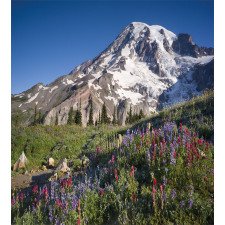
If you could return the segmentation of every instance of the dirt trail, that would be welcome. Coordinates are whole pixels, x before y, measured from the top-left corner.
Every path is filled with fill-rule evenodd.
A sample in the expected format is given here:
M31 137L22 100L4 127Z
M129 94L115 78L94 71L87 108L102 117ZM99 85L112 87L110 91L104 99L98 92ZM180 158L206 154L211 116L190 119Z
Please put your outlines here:
M42 171L26 174L19 174L13 177L11 177L11 189L22 189L29 188L35 185L41 185L47 183L49 178L53 175L55 170L53 169L47 169L46 171Z

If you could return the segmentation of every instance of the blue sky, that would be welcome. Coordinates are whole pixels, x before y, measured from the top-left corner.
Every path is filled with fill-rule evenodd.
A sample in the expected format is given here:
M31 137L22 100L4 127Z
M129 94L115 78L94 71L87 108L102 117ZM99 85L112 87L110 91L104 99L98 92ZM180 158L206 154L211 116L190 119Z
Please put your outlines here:
M130 22L144 22L150 25L160 25L177 34L182 33L187 33L191 34L195 43L201 46L214 47L214 8L213 1L209 0L182 1L130 1L126 0L120 1L46 1L18 1L12 1L11 21L12 47L11 54L12 60L11 69L12 67L11 83L11 93L15 94L26 90L41 81L45 85L50 83L60 76L67 74L78 65L85 61L93 58L107 47Z

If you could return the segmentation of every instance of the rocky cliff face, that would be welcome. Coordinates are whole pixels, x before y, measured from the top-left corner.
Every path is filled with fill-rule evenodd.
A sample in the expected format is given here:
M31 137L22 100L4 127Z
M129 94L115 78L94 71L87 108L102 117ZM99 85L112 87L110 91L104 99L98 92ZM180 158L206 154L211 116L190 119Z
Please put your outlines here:
M213 48L199 47L193 41L191 36L187 34L180 34L177 36L173 33L162 27L157 25L150 26L144 23L133 22L123 30L112 44L92 60L87 61L74 69L70 74L60 77L49 85L45 86L41 83L20 94L12 95L12 111L17 108L22 110L25 114L31 108L37 107L45 113L45 124L49 124L52 120L53 122L57 111L59 118L59 124L66 124L68 117L68 113L71 106L76 110L81 98L82 104L83 125L87 124L90 107L89 100L91 95L93 100L94 114L94 120L97 119L103 103L105 102L109 116L112 118L114 105L117 107L117 116L123 125L127 114L131 104L134 112L139 112L141 108L146 115L156 111L165 104L173 104L180 99L180 95L183 99L192 97L190 93L199 94L204 88L213 86Z

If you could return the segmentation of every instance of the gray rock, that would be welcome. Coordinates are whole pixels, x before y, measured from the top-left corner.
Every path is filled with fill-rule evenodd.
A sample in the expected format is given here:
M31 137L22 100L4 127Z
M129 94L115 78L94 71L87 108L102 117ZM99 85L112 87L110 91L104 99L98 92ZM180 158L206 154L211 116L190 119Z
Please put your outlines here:
M68 159L64 158L60 160L57 166L56 171L67 172L69 167L67 165L67 160Z
M21 168L25 168L25 166L28 161L25 155L24 151L23 151L19 158L15 163L13 169L13 171L16 171Z

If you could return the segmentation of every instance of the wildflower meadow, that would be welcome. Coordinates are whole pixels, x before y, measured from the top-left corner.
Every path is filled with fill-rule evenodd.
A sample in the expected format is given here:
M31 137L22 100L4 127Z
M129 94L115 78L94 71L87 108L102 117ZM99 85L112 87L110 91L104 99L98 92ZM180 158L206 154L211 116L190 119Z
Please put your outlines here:
M96 130L95 136L87 131L87 137L84 142L91 139L86 146L85 154L91 159L90 165L83 174L79 174L56 180L42 186L34 185L32 191L12 190L11 206L12 224L19 224L214 224L214 147L212 138L213 132L213 114L208 112L213 108L208 107L208 103L214 101L211 95L197 99L194 106L192 101L176 108L170 109L158 115L126 129L122 130L107 127ZM72 154L73 147L67 151L59 154ZM80 147L78 155L84 151ZM179 107L184 107L182 114ZM76 129L63 127L62 129ZM195 106L195 112L192 111Z

